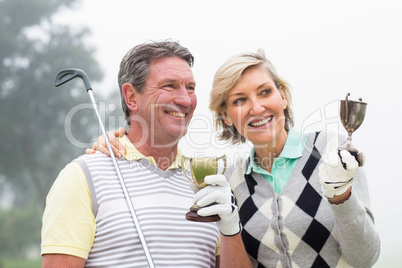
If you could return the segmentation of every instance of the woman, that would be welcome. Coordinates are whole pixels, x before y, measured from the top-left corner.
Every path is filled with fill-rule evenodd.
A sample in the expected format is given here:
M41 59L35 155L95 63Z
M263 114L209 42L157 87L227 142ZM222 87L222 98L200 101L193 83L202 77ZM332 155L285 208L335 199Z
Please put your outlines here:
M338 136L324 132L320 132L303 135L293 129L293 116L291 106L291 95L288 83L278 76L273 66L265 57L264 52L260 50L256 53L244 53L231 57L220 67L215 76L211 93L210 108L215 114L216 125L220 133L220 138L235 144L248 140L254 145L249 157L235 166L227 182L212 178L208 181L212 184L196 193L195 201L201 207L215 200L217 205L199 210L198 214L205 215L218 214L225 223L217 223L221 230L221 267L371 267L378 259L380 247L379 237L374 227L374 221L369 206L369 200L366 179L358 161L348 152L343 150L338 153ZM231 201L230 194L231 190L237 201L237 207ZM241 224L241 228L233 228L239 220Z
M263 51L259 51L255 54L247 53L233 56L220 67L215 76L211 93L210 109L215 112L217 129L222 129L220 137L233 143L251 141L254 147L249 158L236 168L229 180L230 184L238 203L240 217L243 228L241 235L247 252L254 266L275 267L279 264L286 267L371 267L377 259L379 252L379 237L374 228L372 215L368 208L369 202L366 179L356 160L346 151L337 152L338 138L326 133L314 133L303 135L292 129L293 121L291 106L291 95L287 82L280 78L272 65L265 57ZM225 258L226 239L236 239L222 237L221 260ZM232 250L232 256L241 257ZM347 165L346 170L341 161Z

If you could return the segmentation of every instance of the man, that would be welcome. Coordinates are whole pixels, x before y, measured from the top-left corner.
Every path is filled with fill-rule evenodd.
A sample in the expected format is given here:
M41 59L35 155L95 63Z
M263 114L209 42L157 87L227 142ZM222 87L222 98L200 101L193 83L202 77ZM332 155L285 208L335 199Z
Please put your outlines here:
M119 73L119 85L121 92L122 104L129 126L128 134L120 140L125 148L124 158L120 158L118 162L134 206L151 255L156 267L214 267L216 262L215 255L218 243L218 227L213 223L201 223L186 221L185 214L191 205L194 194L188 186L188 182L183 173L184 159L178 147L178 142L185 134L197 103L194 78L191 69L194 59L190 52L176 42L165 41L139 45L130 50L122 60ZM147 267L147 262L117 178L111 159L103 154L97 153L79 157L62 170L49 193L43 218L42 237L42 267Z

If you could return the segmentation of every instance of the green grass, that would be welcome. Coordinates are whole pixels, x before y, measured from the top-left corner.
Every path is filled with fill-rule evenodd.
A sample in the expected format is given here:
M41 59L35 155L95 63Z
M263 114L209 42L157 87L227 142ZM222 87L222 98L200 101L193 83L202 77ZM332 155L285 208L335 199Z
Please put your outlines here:
M41 266L41 261L40 259L34 260L17 260L9 259L5 259L1 262L0 267L1 268L40 268Z

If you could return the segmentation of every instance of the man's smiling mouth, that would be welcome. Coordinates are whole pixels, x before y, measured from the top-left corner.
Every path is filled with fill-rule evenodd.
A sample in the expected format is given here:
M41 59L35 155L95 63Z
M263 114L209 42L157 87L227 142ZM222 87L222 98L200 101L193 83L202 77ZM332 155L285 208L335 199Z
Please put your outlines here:
M185 113L179 112L168 112L168 114L175 117L183 118L187 115Z

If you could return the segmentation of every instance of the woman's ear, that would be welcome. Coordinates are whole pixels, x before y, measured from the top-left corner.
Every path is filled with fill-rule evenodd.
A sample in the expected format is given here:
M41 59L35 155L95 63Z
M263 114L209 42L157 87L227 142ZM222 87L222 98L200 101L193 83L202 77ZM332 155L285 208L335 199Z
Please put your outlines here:
M224 109L220 109L220 113L226 125L231 126L233 125L233 121L228 117Z
M283 109L284 110L286 109L288 104L287 99L286 97L282 86L281 87L280 85L279 90L281 96Z
M137 98L139 94L133 85L129 83L125 83L122 87L122 93L124 97L125 101L126 104L129 109L129 110L133 111L137 110Z

